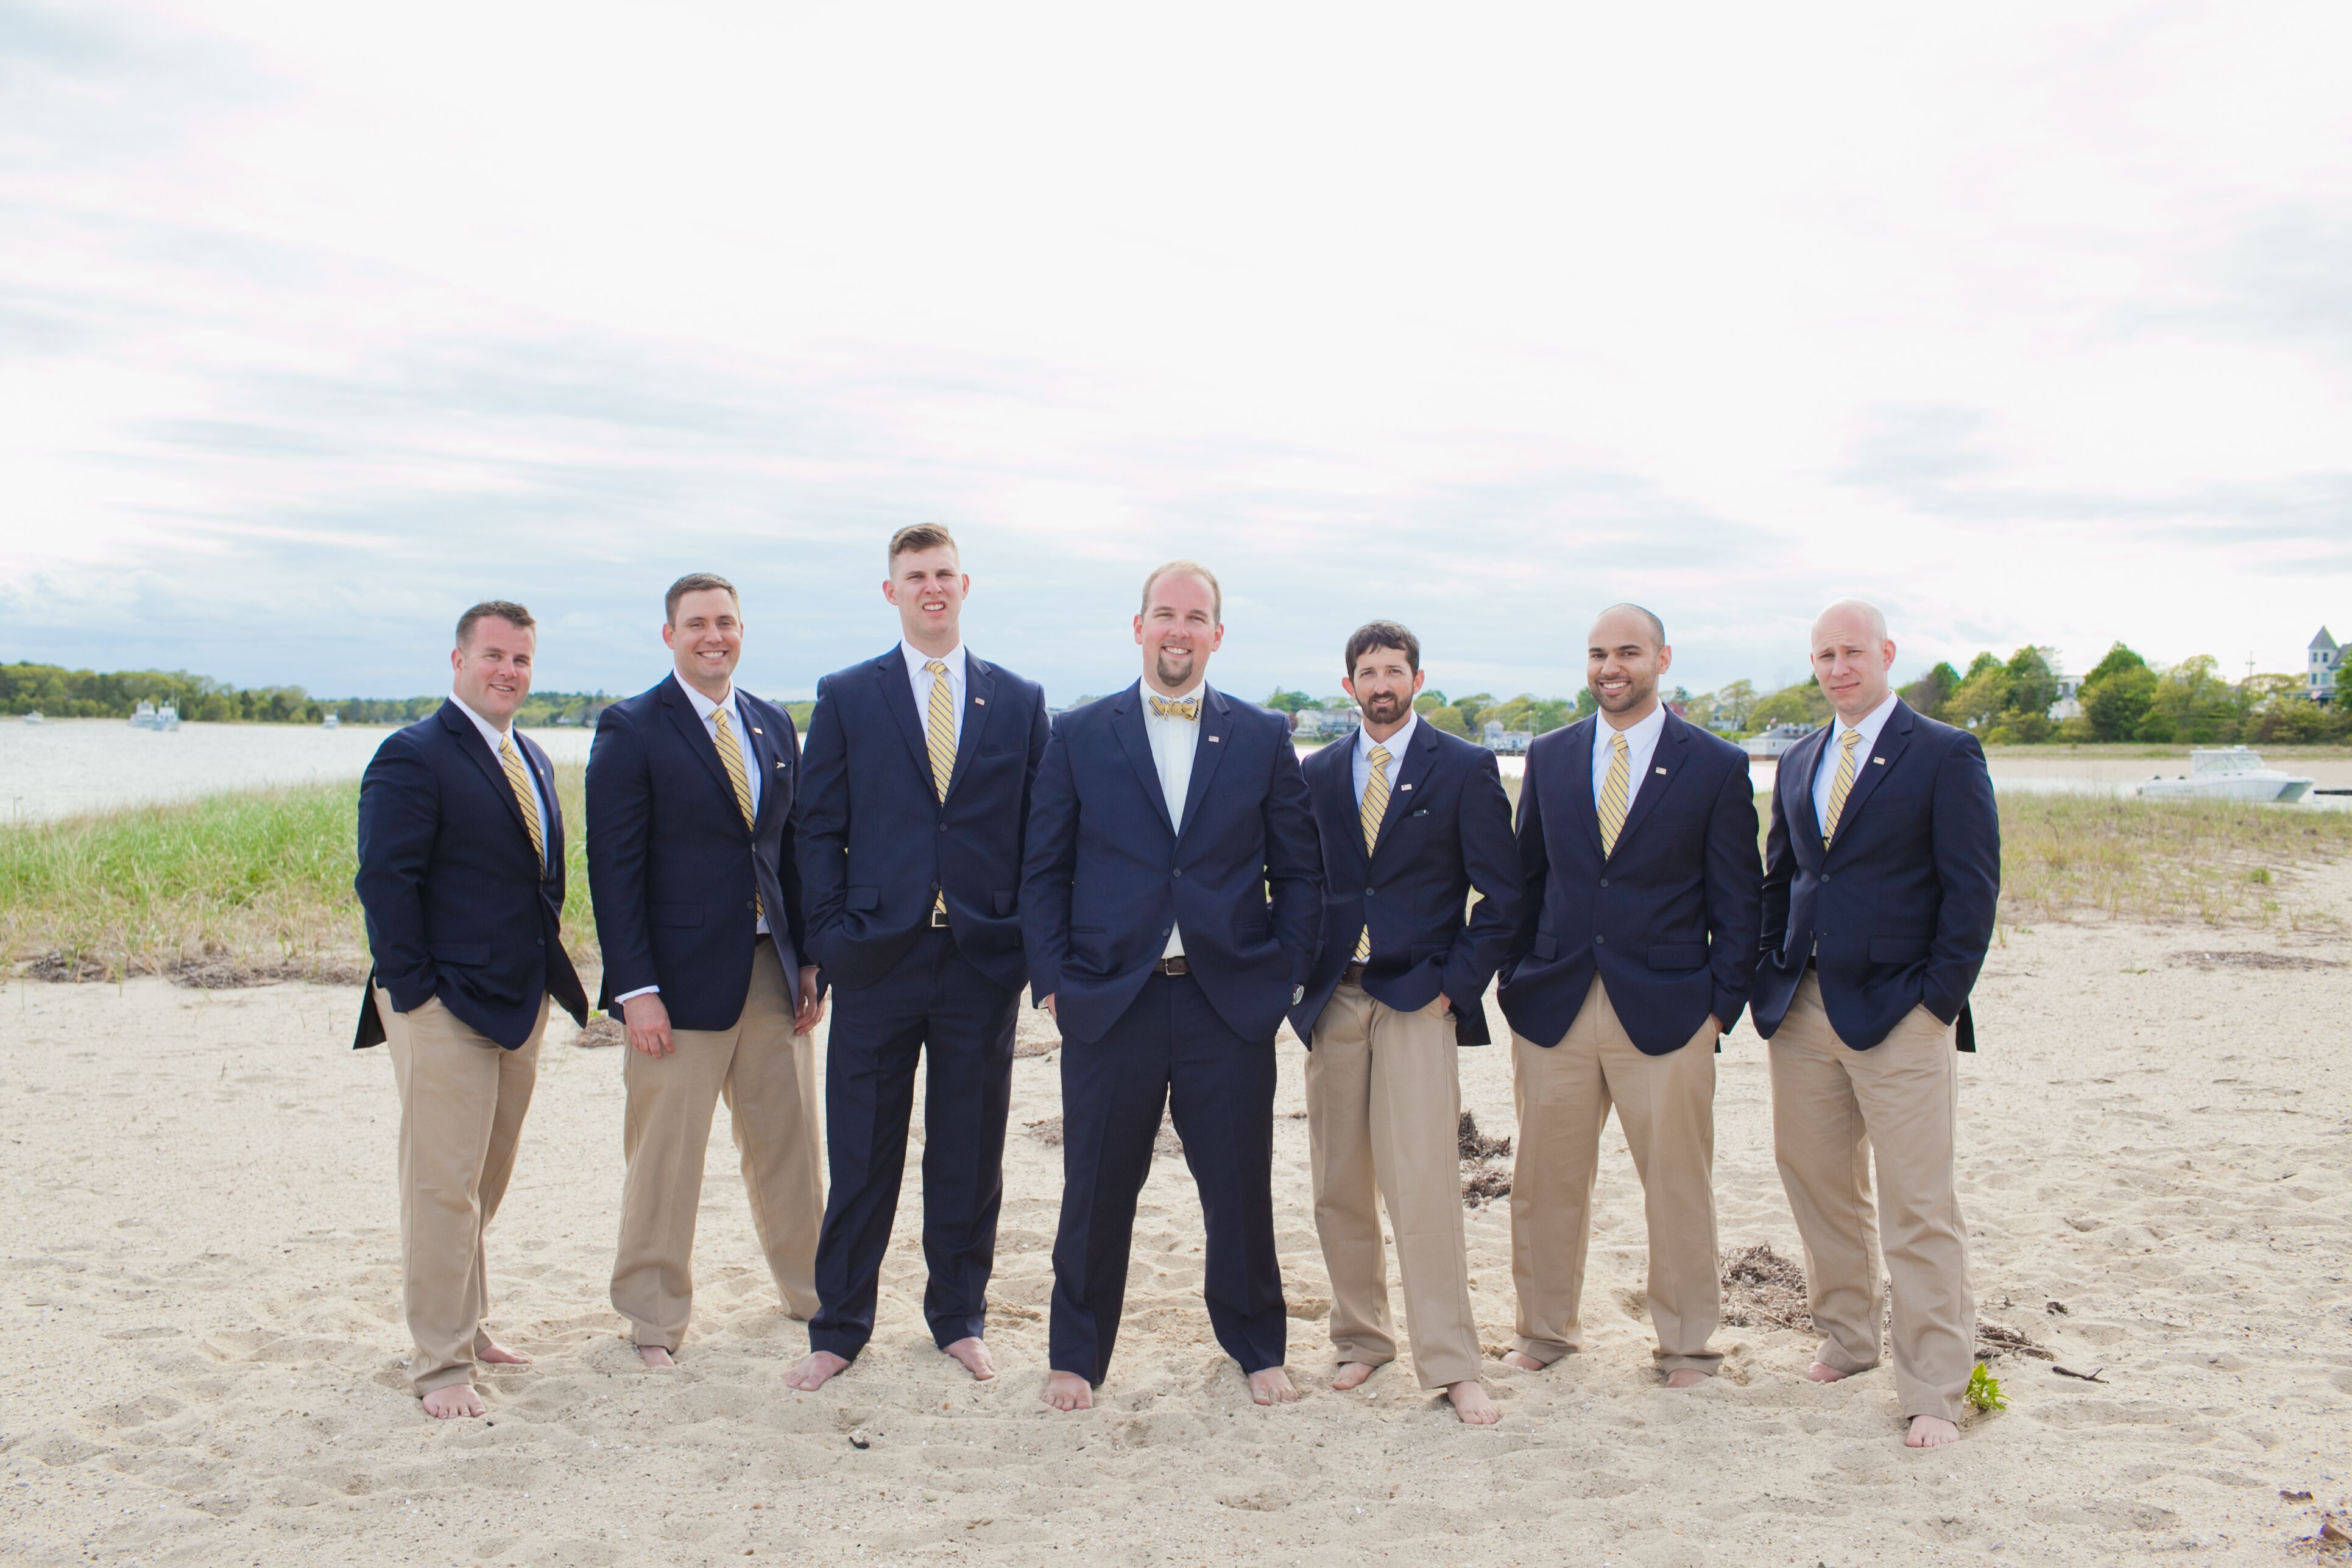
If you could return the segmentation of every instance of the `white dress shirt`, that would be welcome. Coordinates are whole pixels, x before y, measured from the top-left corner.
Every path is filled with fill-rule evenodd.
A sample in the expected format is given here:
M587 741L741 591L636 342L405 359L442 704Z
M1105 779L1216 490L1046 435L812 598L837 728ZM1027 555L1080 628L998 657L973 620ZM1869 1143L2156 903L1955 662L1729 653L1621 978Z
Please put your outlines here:
M1181 835L1183 825L1183 810L1201 731L1200 721L1160 716L1152 710L1150 700L1160 695L1146 682L1140 689L1144 721L1171 821ZM1183 955L1181 927L1171 921L1171 928L1163 953L1164 959ZM1205 709L1204 683L1197 682L1189 691L1171 700L1198 700Z
M1401 763L1412 741L1418 723L1418 715L1408 709L1408 715L1402 727L1384 742L1372 740L1368 730L1359 728L1352 763L1354 794L1360 812L1370 773L1370 752L1374 745L1380 745L1387 751L1391 759L1384 773L1391 787L1394 789Z
M1844 735L1849 730L1860 732L1860 738L1855 748L1855 777L1858 782L1862 769L1867 765L1876 741L1898 698L1892 690L1876 707L1851 725L1840 721L1834 724L1819 756L1812 789L1817 830L1826 821L1828 803L1834 782L1838 757L1843 747Z
M1646 716L1626 730L1617 731L1610 723L1607 714L1596 716L1592 762L1592 792L1597 811L1613 756L1612 735L1622 733L1627 743L1628 771L1626 805L1628 813L1652 769L1652 763L1662 731L1666 713L1662 702Z
M471 721L482 736L503 773L503 762L499 755L500 743L509 737L509 731L498 727L452 692L450 700ZM543 845L551 843L548 813L537 769L518 742L513 749L523 761L526 773L533 779L532 799L538 819L540 842Z
M690 703L715 745L717 730L714 715L723 709L742 759L755 818L762 797L762 770L753 751L731 683L725 698L715 703L675 674L671 677ZM656 984L622 994L614 999L620 1005L637 995L659 993L660 987ZM755 934L768 934L772 929L763 910L755 922Z
M929 706L935 678L924 666L934 657L925 654L903 640L899 647L907 663L919 721L928 735ZM959 748L968 690L967 655L960 643L939 659L946 668L950 692L954 740Z

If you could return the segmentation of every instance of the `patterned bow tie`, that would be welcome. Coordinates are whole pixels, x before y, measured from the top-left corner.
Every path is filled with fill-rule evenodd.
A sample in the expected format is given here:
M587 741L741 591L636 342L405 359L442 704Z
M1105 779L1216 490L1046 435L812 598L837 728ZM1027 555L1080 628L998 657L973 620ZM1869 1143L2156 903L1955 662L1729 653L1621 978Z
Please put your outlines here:
M1152 712L1155 716L1197 721L1199 715L1200 700L1197 696L1181 700L1166 700L1157 696L1150 696L1148 700Z

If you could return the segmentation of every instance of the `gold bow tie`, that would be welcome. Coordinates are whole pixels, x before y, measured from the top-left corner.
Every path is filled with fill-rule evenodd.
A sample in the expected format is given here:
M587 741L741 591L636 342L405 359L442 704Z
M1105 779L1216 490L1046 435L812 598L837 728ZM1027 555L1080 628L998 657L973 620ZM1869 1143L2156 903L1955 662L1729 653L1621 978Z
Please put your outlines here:
M1197 696L1181 700L1166 700L1154 695L1148 698L1152 714L1164 718L1175 718L1198 721L1200 700Z

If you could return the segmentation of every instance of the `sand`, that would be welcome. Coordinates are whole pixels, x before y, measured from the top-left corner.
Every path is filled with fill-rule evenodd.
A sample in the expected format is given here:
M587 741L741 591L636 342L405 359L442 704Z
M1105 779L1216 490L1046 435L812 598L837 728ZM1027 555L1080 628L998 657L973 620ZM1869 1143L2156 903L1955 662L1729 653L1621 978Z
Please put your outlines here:
M1277 1223L1302 1404L1260 1411L1213 1342L1198 1297L1200 1224L1181 1159L1160 1159L1144 1197L1128 1326L1097 1411L1064 1417L1038 1405L1060 1152L1021 1129L1059 1112L1055 1058L1019 1059L991 1341L1004 1375L978 1386L931 1349L921 1323L913 1176L887 1267L878 1339L853 1371L814 1396L782 1384L805 1342L760 1268L721 1115L701 1224L698 1320L674 1374L639 1370L604 1300L620 1186L621 1054L551 1036L513 1191L489 1240L499 1331L539 1364L488 1376L490 1422L431 1423L405 1390L394 1257L394 1091L385 1054L346 1050L355 997L297 984L235 993L11 982L0 994L0 1166L6 1190L0 1558L9 1563L566 1564L743 1562L1615 1563L2095 1563L2179 1553L2195 1562L2277 1563L2352 1490L2352 1285L2347 1285L2352 1140L2343 1003L2352 992L2348 934L2043 925L1996 949L1977 999L1983 1053L1964 1062L1962 1178L1983 1319L2039 1342L2092 1384L2014 1352L1994 1361L2011 1408L1972 1420L1956 1448L1908 1453L1885 1371L1827 1388L1801 1382L1811 1337L1783 1328L1726 1328L1726 1374L1692 1394L1665 1393L1647 1368L1638 1185L1612 1128L1587 1311L1595 1343L1541 1376L1489 1369L1503 1423L1465 1430L1396 1365L1354 1394L1329 1391L1323 1269L1308 1212L1299 1046L1285 1037L1276 1135ZM1801 1256L1769 1153L1764 1047L1744 1026L1721 1060L1717 1183L1722 1245ZM1468 1216L1479 1320L1496 1347L1512 1325L1507 1207ZM1490 1133L1512 1130L1506 1051L1465 1053L1465 1099ZM2352 916L2352 874L2336 870L2312 891Z

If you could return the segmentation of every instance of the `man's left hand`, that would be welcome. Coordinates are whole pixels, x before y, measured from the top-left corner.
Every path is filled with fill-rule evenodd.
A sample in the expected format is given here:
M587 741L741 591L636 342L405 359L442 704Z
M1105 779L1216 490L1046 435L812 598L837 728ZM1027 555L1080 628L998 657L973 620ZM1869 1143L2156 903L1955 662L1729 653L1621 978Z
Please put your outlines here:
M795 1034L804 1034L814 1029L824 1016L824 1004L818 988L818 969L814 966L803 966L799 973L799 1000L793 1027Z

